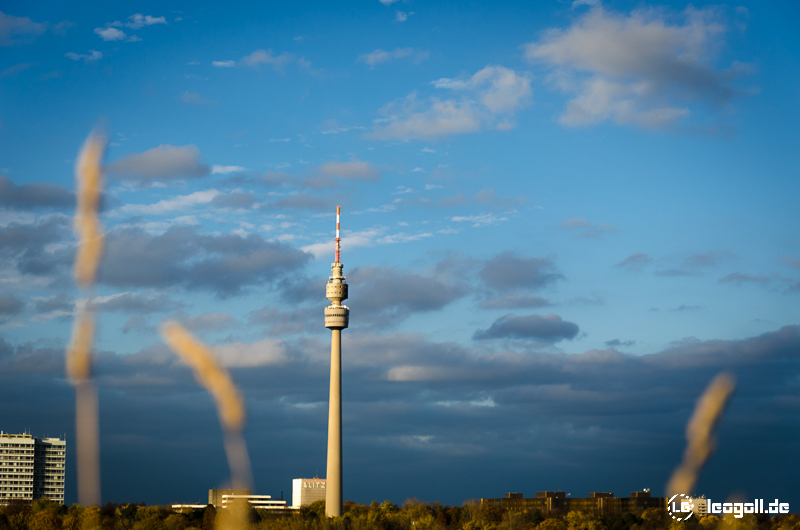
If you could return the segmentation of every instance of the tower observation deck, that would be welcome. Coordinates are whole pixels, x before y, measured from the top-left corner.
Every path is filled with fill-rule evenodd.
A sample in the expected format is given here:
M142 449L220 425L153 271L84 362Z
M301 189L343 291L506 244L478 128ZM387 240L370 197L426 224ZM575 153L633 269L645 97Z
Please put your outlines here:
M332 330L339 330L346 329L349 324L349 307L342 305L342 301L348 299L348 287L343 271L343 265L340 261L340 207L337 205L336 226L335 251L335 262L331 264L332 273L328 280L326 287L326 298L331 301L331 305L325 308L325 327Z
M341 408L342 404L341 389L341 331L349 326L349 308L341 303L348 298L348 286L343 275L343 265L340 261L340 209L337 205L335 249L335 261L331 266L332 272L326 287L326 298L332 302L324 311L325 327L332 331L331 348L331 363L330 382L326 493L326 515L330 517L341 517L343 505L342 482L342 419Z

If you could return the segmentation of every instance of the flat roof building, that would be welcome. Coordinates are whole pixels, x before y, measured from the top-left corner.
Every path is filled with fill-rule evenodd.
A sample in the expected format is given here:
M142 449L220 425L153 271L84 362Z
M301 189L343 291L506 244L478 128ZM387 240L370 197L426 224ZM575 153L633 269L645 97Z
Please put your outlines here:
M222 499L223 495L250 495L250 489L210 489L208 493L208 503L216 508L221 508L223 504Z
M556 511L566 513L572 511L577 511L597 516L601 516L609 513L617 513L634 512L653 507L666 509L668 499L664 498L651 497L649 490L632 492L630 497L615 498L613 493L607 492L591 492L589 498L577 498L567 497L566 492L550 491L537 492L535 498L524 498L521 493L507 493L504 498L496 498L480 499L480 505L493 504L509 511L521 512L527 510L538 510L546 513Z
M0 504L7 504L10 500L19 499L29 502L43 498L48 498L63 505L64 499L65 461L66 441L59 438L38 438L28 434L12 434L0 432Z
M205 504L172 504L171 507L175 510L181 511L186 510L200 509L204 509L208 506Z
M252 507L256 509L283 510L287 509L287 503L283 500L273 500L270 495L253 495L249 489L209 489L209 503L216 508L227 508L229 504L235 500L240 499L245 500L250 503Z
M302 479L304 478L293 479L292 500L292 509L298 509L303 506L307 506L316 501L326 499L326 479L315 478L309 479Z

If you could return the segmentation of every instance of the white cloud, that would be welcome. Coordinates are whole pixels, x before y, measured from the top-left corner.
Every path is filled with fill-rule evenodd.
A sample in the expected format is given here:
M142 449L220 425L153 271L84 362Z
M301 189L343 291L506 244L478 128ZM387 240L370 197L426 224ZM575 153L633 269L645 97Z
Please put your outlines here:
M147 232L154 235L158 235L162 234L171 228L177 225L186 226L199 226L200 222L196 216L190 215L183 215L172 218L169 218L156 221L146 220L148 221L139 221L132 223L128 223L127 226L133 226L140 227ZM119 217L122 213L117 211L113 211L108 215L115 217Z
M23 72L29 68L33 68L37 63L21 63L10 66L1 72L0 73L0 77L4 77L17 75L18 73Z
M285 52L278 56L274 56L271 49L267 50L259 49L247 56L243 57L240 61L241 64L252 67L256 67L263 63L269 65L274 69L279 71L292 61L292 56Z
M375 245L378 238L383 236L386 230L385 228L374 228L366 230L354 232L347 232L342 234L342 247L348 249L364 247L371 247ZM334 245L333 238L322 242L304 246L301 250L311 253L318 259L333 254Z
M245 171L244 167L232 165L225 166L221 165L213 165L211 169L211 174L229 174L229 173Z
M286 350L285 344L282 340L269 338L253 343L247 343L237 342L213 347L221 364L227 367L251 367L275 365L283 364L289 360Z
M436 405L449 407L456 406L462 406L487 407L495 407L496 403L490 396L481 400L464 401L454 400L444 401L440 401L435 403Z
M657 128L673 124L691 114L689 108L664 105L656 105L650 108L646 107L652 87L646 83L629 84L622 82L614 82L602 77L596 77L586 81L577 97L567 103L566 111L560 118L561 123L572 126L590 125L612 119L619 124L633 124L649 128Z
M712 111L727 104L737 93L730 82L749 72L746 65L736 64L725 70L718 70L712 64L713 54L721 46L720 37L725 31L715 10L687 8L681 15L682 23L670 23L663 11L651 9L635 10L628 14L608 12L598 6L590 10L566 29L550 29L539 41L525 44L525 56L529 61L546 63L554 69L550 79L557 88L576 95L568 104L560 120L567 125L588 125L610 120L620 124L633 124L650 128L669 126L691 115L690 104L704 102Z
M379 0L379 2L383 4L385 6L389 6L398 1L400 0Z
M157 24L167 24L166 20L164 16L158 17L153 17L149 15L143 15L138 13L128 17L129 22L124 25L132 29L138 29L142 27Z
M312 63L303 57L298 57L296 63L301 67L307 69L310 74L315 75L319 74L322 70L312 70Z
M480 91L480 102L493 112L511 112L525 105L525 100L531 96L530 77L527 73L519 75L512 70L499 66L488 66L474 74L471 80L471 84Z
M351 179L358 180L370 181L374 182L379 180L381 175L380 169L373 164L365 161L355 159L348 162L340 162L334 161L326 163L320 167L320 173L329 176L334 176Z
M529 104L531 93L531 76L527 73L519 73L505 67L488 65L468 78L462 79L441 78L432 82L435 88L448 90L464 94L458 99L447 99L431 98L426 102L419 102L414 92L400 102L390 103L381 111L389 117L375 126L372 137L382 139L434 138L447 135L474 132L495 122L495 116L502 113L511 114ZM503 129L502 123L498 128ZM430 150L422 152L435 152Z
M436 150L429 148L426 147L422 149L421 152L428 153L436 153Z
M183 176L192 177L202 177L209 173L208 165L199 163L200 153L196 146L192 145L178 147L167 144L139 153L129 155L113 162L107 166L108 172L117 174L127 179L149 180L158 178L167 179Z
M294 56L286 52L276 57L271 50L258 49L248 55L241 58L238 62L233 60L219 61L213 61L211 65L221 68L232 68L241 65L257 68L262 64L267 64L277 71L282 71L284 67L294 60ZM311 63L301 58L296 61L303 66L310 68Z
M597 238L609 233L619 232L620 230L612 224L604 223L593 223L584 218L577 218L573 217L565 220L557 225L561 228L568 231L572 231L574 238Z
M127 39L126 42L138 42L143 40L137 36L128 37L119 27L127 27L135 30L147 26L155 24L167 24L165 17L153 17L149 15L135 14L127 18L129 21L124 24L118 21L107 23L105 28L96 27L93 31L105 41L119 41Z
M385 213L390 212L396 210L397 206L394 204L385 204L378 207L371 207L365 210L366 212L373 213ZM364 213L362 212L352 212L355 214Z
M347 132L351 130L363 130L366 128L362 126L336 126L334 122L334 127L332 128L321 131L322 135L337 134Z
M76 61L83 59L85 63L86 62L90 62L98 60L103 57L103 53L95 50L89 50L90 54L79 54L72 52L65 53L65 57L69 58Z
M470 216L457 216L451 217L451 221L456 222L469 222L473 223L473 227L477 227L489 225L497 224L503 221L507 221L508 217L498 217L490 213L482 213L482 214Z
M384 107L384 113L391 113L387 124L375 128L371 136L378 139L404 139L417 138L426 139L455 134L479 131L481 120L480 111L470 101L442 100L433 98L423 104L417 101L415 92L402 101L402 105L398 110L395 102Z
M404 12L398 11L397 10L395 20L398 22L405 22L408 18L409 14Z
M413 48L408 47L406 48L398 48L393 51L386 51L379 49L377 49L370 53L359 56L357 61L365 63L371 67L388 61L392 59L407 57L413 53Z
M207 313L196 315L186 315L181 312L172 318L179 320L188 330L199 332L219 332L228 329L237 323L235 318L228 313L222 312Z
M439 88L455 90L465 90L469 88L469 85L467 81L447 78L442 78L431 83L434 84L435 88Z
M592 6L598 5L600 2L600 0L574 0L572 4L572 8L574 9L578 7L583 5Z
M101 28L94 28L94 32L101 37L103 41L117 41L122 40L127 38L127 35L122 31L113 27Z
M518 74L513 70L500 66L488 66L474 74L470 79L463 80L443 78L433 82L435 88L443 88L460 91L465 90L471 90L476 91L480 102L493 112L511 112L525 105L531 94L530 82L532 77L528 73Z
M460 373L456 373L456 370L441 367L401 365L393 367L389 369L386 375L387 380L391 381L406 382L412 381L416 382L425 381L441 381L456 380L462 377Z
M150 205L138 204L127 204L120 207L118 211L124 214L135 215L163 215L168 214L177 210L183 210L201 204L209 203L221 193L215 189L211 189L192 193L188 195L179 196L168 199L162 200Z
M182 102L192 105L200 105L213 104L214 102L210 100L203 98L199 93L195 92L188 91L184 91L180 98Z
M8 46L30 42L46 31L48 24L35 22L27 17L18 17L6 14L0 11L0 46Z
M396 234L388 235L378 239L376 242L380 244L392 244L410 242L431 237L433 237L433 233L426 232L425 233L413 234L400 233Z
M342 233L342 248L349 249L365 247L372 247L376 245L393 244L410 242L433 237L432 233L426 232L415 234L409 234L402 232L395 234L386 234L388 227L379 227L356 232ZM303 251L308 252L314 255L316 259L324 258L333 254L334 248L333 237L331 239L302 247Z

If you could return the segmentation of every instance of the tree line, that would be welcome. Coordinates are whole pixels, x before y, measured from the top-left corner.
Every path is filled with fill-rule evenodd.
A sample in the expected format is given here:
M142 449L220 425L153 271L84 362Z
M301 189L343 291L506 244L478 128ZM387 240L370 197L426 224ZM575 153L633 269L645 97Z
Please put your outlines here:
M770 517L766 514L747 514L741 518L708 516L680 522L672 520L664 509L652 508L636 513L618 513L596 516L574 511L569 513L529 511L513 512L492 504L484 505L468 501L462 506L444 506L439 503L428 503L415 499L409 499L399 507L387 500L382 503L375 501L368 505L348 501L344 503L343 516L339 518L326 518L324 499L294 512L275 513L246 506L249 521L245 530L800 530L800 515L781 515ZM85 507L75 504L70 507L44 499L28 503L16 500L0 508L0 530L217 530L224 527L228 510L216 510L213 506L197 509L175 510L167 506L147 506L143 503L107 503L101 506Z

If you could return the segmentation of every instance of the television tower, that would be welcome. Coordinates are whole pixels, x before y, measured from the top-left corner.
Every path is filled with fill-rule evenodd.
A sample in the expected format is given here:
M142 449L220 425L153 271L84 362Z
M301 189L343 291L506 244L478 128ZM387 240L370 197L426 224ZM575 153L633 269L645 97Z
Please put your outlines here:
M337 205L335 249L335 262L331 265L332 273L326 286L326 297L332 304L324 309L325 327L332 330L328 438L326 489L326 517L341 517L343 505L342 482L342 455L341 374L341 330L347 328L349 323L349 308L340 302L348 298L348 286L342 273L343 265L340 261L340 207Z

